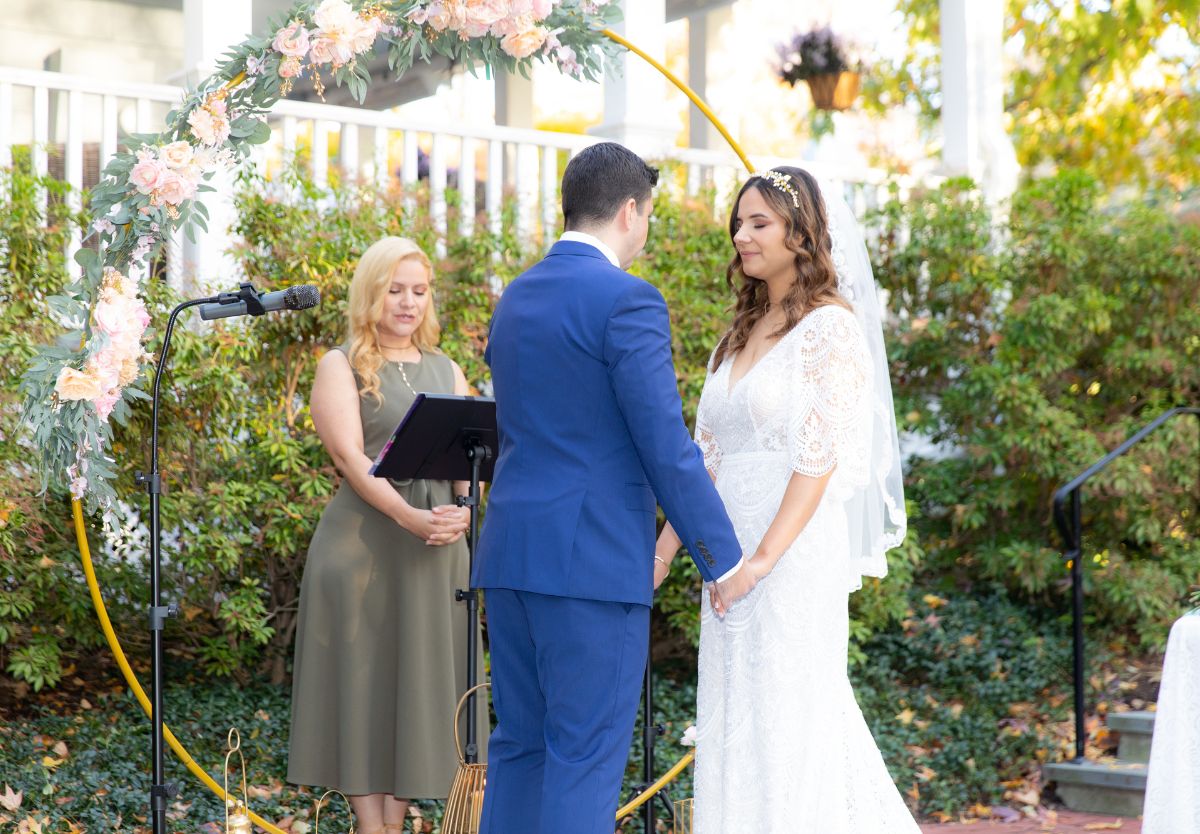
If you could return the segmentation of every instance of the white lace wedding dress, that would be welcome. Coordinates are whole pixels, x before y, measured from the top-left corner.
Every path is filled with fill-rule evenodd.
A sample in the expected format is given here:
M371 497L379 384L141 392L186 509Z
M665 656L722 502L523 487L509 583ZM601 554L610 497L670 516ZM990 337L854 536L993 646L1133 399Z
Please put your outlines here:
M706 593L702 599L695 782L695 834L917 834L918 828L893 783L858 706L847 677L848 595L859 579L850 558L843 498L849 488L868 479L866 440L872 363L855 315L832 305L809 313L742 377L730 387L731 357L707 378L697 414L697 438L746 554L753 552L773 519L793 470L813 477L835 470L814 516L768 576L720 620L713 613Z

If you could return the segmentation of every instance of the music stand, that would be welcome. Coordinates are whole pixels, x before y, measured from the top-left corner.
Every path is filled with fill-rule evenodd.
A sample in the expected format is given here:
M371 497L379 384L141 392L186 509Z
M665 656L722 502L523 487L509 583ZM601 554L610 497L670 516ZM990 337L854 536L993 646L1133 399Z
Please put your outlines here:
M468 540L469 572L472 568L479 527L480 481L492 479L495 451L498 446L495 400L491 398L418 393L412 405L376 458L370 470L370 475L398 480L410 479L470 481L470 494L456 498L456 505L470 507L470 535ZM466 601L468 614L467 687L476 685L478 611L478 594L472 589L455 589L455 601ZM476 709L472 692L467 705L466 763L476 763L478 754Z

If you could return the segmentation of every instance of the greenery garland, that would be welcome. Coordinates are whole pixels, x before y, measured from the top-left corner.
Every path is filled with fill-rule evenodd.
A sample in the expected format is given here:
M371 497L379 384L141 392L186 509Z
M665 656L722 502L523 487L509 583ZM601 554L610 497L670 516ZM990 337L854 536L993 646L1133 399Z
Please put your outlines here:
M389 68L397 79L416 62L440 55L473 68L478 64L527 75L533 60L551 63L570 76L597 80L605 57L616 48L601 32L620 17L619 7L606 0L327 0L299 4L273 25L271 37L253 37L231 50L213 75L189 93L169 115L162 133L130 135L127 151L114 155L91 194L92 229L76 257L82 276L47 303L70 331L57 344L40 350L23 377L24 417L32 431L43 489L63 485L91 510L113 511L115 465L107 450L112 437L110 418L123 423L134 400L148 398L140 387L154 358L144 350L150 320L139 291L165 241L179 228L194 241L195 228L207 229L208 214L199 195L215 189L207 183L216 172L243 163L253 145L267 142L272 134L265 115L305 74L323 95L323 71L362 103L372 77L360 57L386 43Z

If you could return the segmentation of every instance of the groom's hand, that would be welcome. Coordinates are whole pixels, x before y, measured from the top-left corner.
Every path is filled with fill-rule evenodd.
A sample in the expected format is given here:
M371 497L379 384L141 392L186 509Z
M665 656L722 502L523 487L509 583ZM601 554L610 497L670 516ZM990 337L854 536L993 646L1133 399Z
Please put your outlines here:
M713 607L715 612L719 617L723 617L733 603L745 596L754 588L757 582L757 574L751 570L747 562L743 562L741 566L734 574L723 581L713 584Z

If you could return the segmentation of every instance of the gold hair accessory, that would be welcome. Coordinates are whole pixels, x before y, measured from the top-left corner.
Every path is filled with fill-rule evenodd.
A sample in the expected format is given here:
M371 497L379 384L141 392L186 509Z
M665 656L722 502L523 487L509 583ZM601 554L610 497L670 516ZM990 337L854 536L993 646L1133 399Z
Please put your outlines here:
M798 193L792 184L790 176L784 173L774 170L768 170L766 171L753 174L751 178L760 178L768 182L777 189L789 195L795 208L800 208L800 203Z

